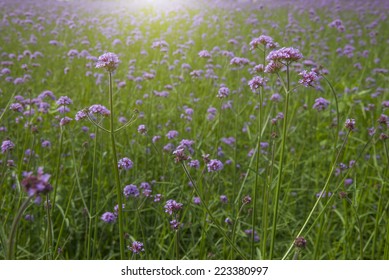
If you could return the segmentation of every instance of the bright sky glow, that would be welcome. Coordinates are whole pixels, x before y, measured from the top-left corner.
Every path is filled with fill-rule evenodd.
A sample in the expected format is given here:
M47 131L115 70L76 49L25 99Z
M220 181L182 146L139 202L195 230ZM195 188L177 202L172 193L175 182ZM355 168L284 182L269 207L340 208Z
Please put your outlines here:
M157 9L165 9L174 8L174 6L181 2L181 3L186 2L188 1L186 0L145 0L141 2L143 2L148 5L153 7Z

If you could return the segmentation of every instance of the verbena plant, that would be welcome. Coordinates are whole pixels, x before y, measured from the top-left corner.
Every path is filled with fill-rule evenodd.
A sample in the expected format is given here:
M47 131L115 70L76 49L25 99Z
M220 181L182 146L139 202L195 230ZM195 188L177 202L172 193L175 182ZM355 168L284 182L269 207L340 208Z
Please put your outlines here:
M219 1L195 4L181 3L173 7L126 6L121 1L76 3L43 1L5 1L1 4L0 131L2 143L0 189L0 259L389 259L388 198L388 89L386 44L388 33L385 1L349 3L296 1L295 6Z

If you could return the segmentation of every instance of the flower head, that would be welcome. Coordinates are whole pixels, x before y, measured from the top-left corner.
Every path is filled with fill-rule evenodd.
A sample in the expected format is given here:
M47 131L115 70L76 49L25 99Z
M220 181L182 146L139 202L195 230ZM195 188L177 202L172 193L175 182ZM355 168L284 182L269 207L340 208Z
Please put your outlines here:
M145 125L143 124L142 124L138 126L138 133L143 134L141 135L146 135L147 133L147 129Z
M14 148L15 146L13 142L9 140L6 140L2 142L1 149L3 154L7 151L8 151Z
M320 97L316 99L314 104L312 108L316 109L318 111L322 111L326 109L330 103L329 101L321 97Z
M266 80L262 77L258 76L254 76L248 83L248 84L253 92L255 93L258 88L266 85Z
M173 230L178 230L181 225L181 223L175 219L171 221L170 220L170 225Z
M210 58L211 56L211 55L207 50L203 50L198 53L199 57L204 58Z
M143 243L142 243L138 241L134 241L131 246L126 247L135 254L139 254L139 253L144 251L144 247Z
M52 185L48 182L51 175L43 173L43 167L39 167L37 171L37 175L33 175L33 173L32 172L28 172L23 180L22 179L21 185L22 185L29 196L35 196L39 198L41 194L46 194L52 190Z
M303 56L299 50L292 47L285 47L278 50L274 50L269 53L266 59L268 61L275 61L287 63L297 61L303 58Z
M127 157L120 159L118 162L118 168L121 169L128 170L132 168L133 166L133 162L128 158Z
M263 45L264 47L269 49L273 49L279 46L278 43L274 42L273 38L269 37L271 36L263 35L261 35L257 38L253 39L250 43L250 50L252 50L256 48L258 48L259 45Z
M136 185L131 184L126 186L125 186L123 191L123 195L124 194L126 198L131 197L129 196L138 197L139 195L139 191Z
M215 159L211 159L207 164L208 173L209 172L214 172L222 170L224 166L223 167L223 163L219 160Z
M173 212L176 212L182 209L183 205L182 203L178 203L174 200L171 199L167 201L164 207L165 208L165 212L172 216Z
M105 222L106 223L114 223L116 221L117 217L114 213L110 212L106 212L101 216L101 220Z
M355 129L355 120L353 119L347 119L345 123L345 127L351 131Z
M111 114L111 113L105 106L98 104L93 104L95 105L91 105L88 110L89 112L95 114L99 114L103 116L107 116Z
M305 248L306 246L307 241L306 240L304 237L300 236L301 237L297 237L294 242L294 245L298 248Z
M312 70L308 72L308 71L305 70L299 73L299 75L303 78L299 80L299 83L306 87L314 87L317 82L319 79L319 77L316 72Z
M225 87L226 86L222 86L222 88L221 86L218 92L217 97L221 99L227 97L228 97L228 96L230 92L229 88Z
M104 54L99 57L96 66L96 68L103 68L107 70L108 72L112 72L117 69L119 61L118 57L116 54L109 52Z
M178 163L182 161L185 161L189 159L189 156L185 154L185 147L181 147L183 146L179 147L175 150L174 149L173 154L175 157L175 162Z

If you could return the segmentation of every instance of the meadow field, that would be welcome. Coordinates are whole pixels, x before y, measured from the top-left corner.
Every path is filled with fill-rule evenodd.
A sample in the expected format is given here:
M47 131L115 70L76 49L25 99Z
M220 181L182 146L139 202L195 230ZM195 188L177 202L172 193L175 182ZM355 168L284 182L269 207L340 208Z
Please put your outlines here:
M389 1L295 0L235 1L231 0L189 1L182 0L110 1L0 0L0 7L0 259L75 260L246 260L244 259L389 260L389 108L389 38Z

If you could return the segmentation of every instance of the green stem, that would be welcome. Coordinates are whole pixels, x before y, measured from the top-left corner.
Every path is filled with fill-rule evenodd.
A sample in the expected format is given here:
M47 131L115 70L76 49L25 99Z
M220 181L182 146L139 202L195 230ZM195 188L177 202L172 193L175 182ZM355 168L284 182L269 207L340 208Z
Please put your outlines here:
M224 237L233 249L244 259L246 259L240 250L236 247L234 243L227 235L214 217L212 213L209 209L207 205L206 205L202 196L200 193L195 181L194 181L186 167L183 161L181 164L187 176L191 182L196 192L197 196L199 196L202 205L219 231Z
M257 212L257 191L259 187L259 171L260 151L260 147L262 128L262 92L260 88L259 97L259 106L258 135L257 139L256 158L256 167L255 172L256 176L255 179L255 183L253 199L253 209L252 220L252 224L251 229L252 227L251 246L251 259L254 259L254 251L255 245L254 247L255 233L254 235L257 216L256 210Z
M326 192L327 189L331 178L336 166L336 164L341 153L348 139L348 138L350 131L349 131L346 136L344 141L332 165L330 173L329 173L325 184L323 188L319 193L321 194ZM310 212L302 227L296 236L297 237L302 235L302 233L307 225L319 203L322 197L320 194L319 196L316 202ZM289 248L287 252L285 254L282 259L283 260L285 259L292 249L294 245L294 243L292 243Z
M30 196L25 200L19 209L19 210L16 216L13 221L9 238L8 247L8 259L11 260L15 259L15 240L17 228L21 218L24 212L27 208L29 205L30 200L31 202L32 196Z
M245 205L244 203L240 208L238 212L235 220L234 223L232 231L232 241L235 245L236 230L239 220L241 212L242 212L243 208ZM254 235L254 230L252 233L253 237Z
M289 101L290 94L289 90L290 86L289 69L289 65L287 65L287 79L286 96L286 100L284 112L283 128L282 133L281 151L279 161L278 177L276 189L273 218L272 227L271 240L269 254L269 259L273 258L275 239L277 222L278 218L279 198L280 191L282 182L284 156L287 131Z
M60 171L61 159L63 147L64 130L63 129L61 125L60 130L60 137L59 150L58 154L57 161L55 176L55 182L53 188L52 206L51 211L51 216L53 216L56 201L56 197L58 188L59 175Z
M116 149L115 137L114 128L114 108L113 103L112 74L113 73L109 72L109 102L111 114L110 117L110 127L111 145L113 156L113 165L115 176L118 207L118 214L119 230L120 250L120 254L121 260L125 260L125 250L124 252L125 246L124 239L123 218L121 188L120 178L119 173L117 156Z
M94 182L95 182L96 156L97 150L97 146L98 130L96 126L95 131L93 155L92 171L91 182L90 200L90 204L89 208L92 212L93 206L93 201L95 185ZM95 216L91 216L93 217L89 217L88 231L87 250L87 260L89 260L90 259L91 249L92 231L92 222L94 218L95 220Z
M49 258L53 259L53 250L52 252L53 244L53 231L51 211L51 207L49 197L49 195L46 195L46 205L47 223L47 239L46 250L48 250L48 251L47 257L51 257Z

